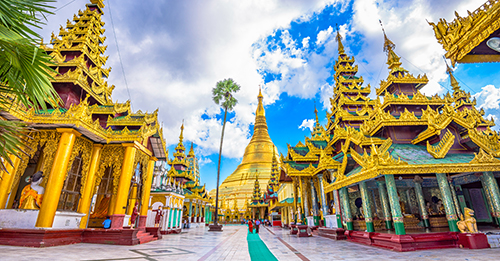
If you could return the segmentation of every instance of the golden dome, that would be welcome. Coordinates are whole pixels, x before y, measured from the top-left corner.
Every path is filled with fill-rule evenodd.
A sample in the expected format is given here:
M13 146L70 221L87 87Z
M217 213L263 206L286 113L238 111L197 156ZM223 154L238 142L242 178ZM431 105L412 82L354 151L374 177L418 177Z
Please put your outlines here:
M235 171L223 181L219 188L219 200L223 199L229 202L237 201L237 207L240 211L244 211L248 199L252 198L256 176L258 173L260 186L265 188L271 176L273 155L276 155L279 159L277 150L268 133L268 129L266 121L264 108L262 103L263 97L259 89L258 102L254 127L254 133L251 140L246 148L242 161Z

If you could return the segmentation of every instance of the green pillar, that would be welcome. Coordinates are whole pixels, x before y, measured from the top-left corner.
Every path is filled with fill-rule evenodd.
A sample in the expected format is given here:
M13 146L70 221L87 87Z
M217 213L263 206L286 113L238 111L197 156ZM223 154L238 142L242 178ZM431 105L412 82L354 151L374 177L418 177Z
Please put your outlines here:
M172 219L172 228L176 227L177 225L177 209L174 209L174 215Z
M380 199L384 214L384 217L386 229L391 230L393 229L392 222L392 218L391 211L388 198L386 189L385 182L384 180L378 180L377 182L379 191Z
M498 224L500 224L500 192L498 184L492 172L485 172L483 175L483 179L490 193L492 204L494 208L493 210L494 216L494 217L497 221Z
M321 173L317 175L318 177L319 186L320 190L321 202L322 207L323 219L327 214L328 216L328 205L327 207L326 197L323 184L323 174ZM325 222L324 219L323 221Z
M453 181L451 178L448 180L450 188L452 195L453 200L456 211L457 217L460 217L461 215L461 211L460 206L457 195L456 194L456 190L454 184L453 186Z
M445 173L437 173L436 175L438 183L443 199L443 201L449 226L451 232L459 232L457 225L458 218L457 217L455 208L450 187Z
M495 213L495 208L493 203L491 191L487 185L484 180L484 176L481 176L480 178L483 189L485 194L489 212L490 214L493 218L493 222L498 225L499 224Z
M401 212L401 208L399 203L399 199L395 182L394 177L393 175L385 175L384 174L386 183L389 201L392 212L392 215L394 222L395 231L396 235L404 235L406 234L404 224L404 220Z
M370 199L366 183L364 181L359 184L361 194L363 211L367 229L367 232L375 232L374 227L372 214L371 209L372 208Z
M319 226L319 208L317 199L317 195L314 184L313 178L308 179L310 180L311 191L313 210L313 216L314 224L315 226Z
M192 212L192 198L189 203L189 209L188 214L189 220L187 221L191 222Z
M345 187L344 187L340 189L340 193L342 204L342 210L344 215L344 219L346 223L346 230L353 230L353 221L351 211L349 204L349 200L347 188Z
M340 206L341 202L339 198L339 191L337 190L335 190L332 192L333 194L335 209L335 213L337 220L337 227L339 228L343 228L343 226L341 216L341 210Z
M426 207L421 184L424 180L419 176L415 176L414 181L415 186L415 190L417 198L423 223L425 228L429 228L430 226L429 218Z

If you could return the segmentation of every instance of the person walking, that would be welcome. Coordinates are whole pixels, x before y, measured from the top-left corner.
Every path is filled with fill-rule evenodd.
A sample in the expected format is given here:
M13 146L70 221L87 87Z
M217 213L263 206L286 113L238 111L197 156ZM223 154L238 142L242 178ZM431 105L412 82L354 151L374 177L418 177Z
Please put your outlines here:
M251 220L248 221L249 233L253 233L253 225Z
M258 218L255 222L256 231L257 235L259 233L259 229L261 222Z

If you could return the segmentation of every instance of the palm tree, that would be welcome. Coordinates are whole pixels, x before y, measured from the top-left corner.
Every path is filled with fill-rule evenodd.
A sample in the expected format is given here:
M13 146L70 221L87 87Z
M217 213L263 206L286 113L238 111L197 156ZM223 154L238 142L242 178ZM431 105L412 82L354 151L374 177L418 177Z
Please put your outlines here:
M227 112L232 110L237 103L237 99L233 97L232 93L236 93L240 90L240 86L232 79L230 78L222 81L217 82L216 87L212 89L213 99L217 105L221 105L224 109L224 115L220 146L219 155L217 176L216 193L216 202L215 213L214 226L217 226L218 220L218 207L219 185L219 181L221 161L222 149L224 133L226 122Z
M40 28L43 23L40 18L52 13L48 10L53 7L46 4L54 0L31 0L27 1L11 0L1 0L0 5L0 113L6 111L12 106L18 103L27 108L47 110L46 102L56 104L61 100L51 84L49 72L54 71L49 67L51 58L37 43L41 42L41 37L32 28ZM24 142L29 137L26 133L30 130L24 123L16 121L9 121L0 115L0 160L0 170L6 170L6 163L13 165L8 155L17 155L29 149Z

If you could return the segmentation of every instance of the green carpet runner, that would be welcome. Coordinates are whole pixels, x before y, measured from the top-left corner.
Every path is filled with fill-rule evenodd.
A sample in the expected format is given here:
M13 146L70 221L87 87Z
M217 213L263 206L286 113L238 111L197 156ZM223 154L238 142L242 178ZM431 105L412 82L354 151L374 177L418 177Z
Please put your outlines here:
M271 252L262 240L260 239L259 234L255 233L248 233L247 237L249 253L252 261L257 261L270 260L268 261L274 260L278 261L277 260L276 258Z

